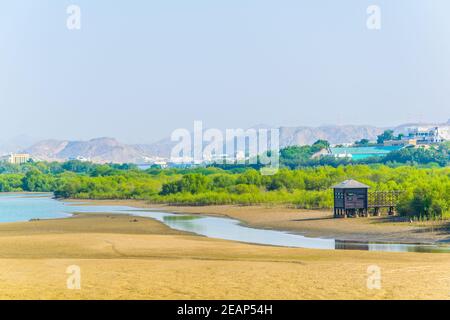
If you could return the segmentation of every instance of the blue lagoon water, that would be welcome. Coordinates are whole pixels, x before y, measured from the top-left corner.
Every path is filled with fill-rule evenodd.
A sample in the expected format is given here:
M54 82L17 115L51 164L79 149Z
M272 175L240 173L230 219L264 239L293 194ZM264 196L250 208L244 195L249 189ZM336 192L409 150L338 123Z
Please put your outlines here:
M32 219L41 219L62 218L70 216L70 210L66 210L64 204L57 201L53 200L49 194L0 194L0 222L15 222L28 221Z
M70 217L74 213L100 213L127 214L155 219L176 230L185 231L212 238L230 240L248 243L277 246L335 250L335 249L358 250L402 252L450 252L450 246L385 243L360 243L341 241L333 239L313 238L281 231L251 228L243 225L237 220L219 217L168 213L148 210L144 210L126 206L110 206L96 205L80 202L64 202L53 199L51 194L0 194L0 222L15 222L28 221L34 219L53 219Z

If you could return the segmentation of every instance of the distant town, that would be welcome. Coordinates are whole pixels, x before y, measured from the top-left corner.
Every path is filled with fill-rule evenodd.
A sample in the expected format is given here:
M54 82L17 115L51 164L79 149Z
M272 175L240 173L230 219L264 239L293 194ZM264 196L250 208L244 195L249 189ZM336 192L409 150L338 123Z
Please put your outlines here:
M364 137L357 141L337 144L330 144L313 154L310 158L315 159L326 157L331 157L337 159L362 160L374 157L383 157L394 151L397 151L405 148L426 149L434 148L442 143L450 140L450 126L448 123L441 125L404 126L397 130L386 130L372 140ZM216 163L232 163L236 162L243 163L250 160L247 154L246 150L236 150L235 154L218 154L200 160L194 159L191 155L186 155L175 158L166 156L154 155L141 155L134 160L129 162L134 164L143 169L154 167L161 168L189 168L210 165ZM20 153L10 153L1 157L0 161L12 164L22 164L27 162L50 161L55 161L59 162L76 160L82 162L105 163L124 163L129 161L115 160L113 155L110 159L101 159L82 154L61 159L48 159L48 157L42 157L38 154L22 152ZM114 150L121 150L125 148L121 145L117 145ZM95 139L96 142L101 144L102 139ZM107 143L111 145L111 139L108 139ZM292 147L297 144L291 144ZM114 140L114 143L119 143Z
M350 144L336 145L320 152L314 155L314 157L321 156L332 156L338 158L349 158L356 160L377 156L385 156L391 152L399 150L403 148L422 148L427 149L446 141L450 141L450 126L420 126L406 128L405 132L400 132L396 133L392 130L388 130L378 137L377 141L370 141L365 138Z

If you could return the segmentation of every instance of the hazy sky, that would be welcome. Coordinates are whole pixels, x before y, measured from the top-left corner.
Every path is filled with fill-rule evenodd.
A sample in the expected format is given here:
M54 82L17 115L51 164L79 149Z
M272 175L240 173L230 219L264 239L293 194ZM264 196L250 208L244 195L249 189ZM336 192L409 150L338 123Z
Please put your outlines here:
M151 142L168 135L176 128L192 128L193 120L203 120L205 127L232 128L265 124L287 126L333 124L354 124L393 125L411 121L446 121L450 115L450 1L446 0L342 0L158 0L113 1L109 0L16 0L3 2L0 6L0 103L1 119L0 134L2 138L22 134L43 138L83 139L101 136L112 136L126 142ZM67 8L71 3L81 7L81 31L71 31L66 28ZM370 30L366 27L367 7L375 3L381 7L381 31Z

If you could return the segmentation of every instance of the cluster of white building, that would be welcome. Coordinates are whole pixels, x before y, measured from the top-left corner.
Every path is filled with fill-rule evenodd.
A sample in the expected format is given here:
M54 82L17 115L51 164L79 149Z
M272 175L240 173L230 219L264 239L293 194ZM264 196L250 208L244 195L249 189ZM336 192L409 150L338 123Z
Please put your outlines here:
M203 155L203 159L196 159L191 156L185 156L165 158L157 157L144 157L144 164L140 164L143 166L145 165L148 166L155 165L162 168L175 167L192 167L218 163L218 164L231 163L245 162L251 159L246 155L244 151L237 151L233 157L227 154L219 154Z
M405 131L398 133L404 134L404 139L411 139L415 140L419 144L427 144L440 143L446 141L450 141L450 125L445 125L443 126L425 126L407 127Z
M0 158L0 161L6 162L12 164L23 164L28 162L31 160L31 156L28 154L19 154L11 153L11 154L4 156Z

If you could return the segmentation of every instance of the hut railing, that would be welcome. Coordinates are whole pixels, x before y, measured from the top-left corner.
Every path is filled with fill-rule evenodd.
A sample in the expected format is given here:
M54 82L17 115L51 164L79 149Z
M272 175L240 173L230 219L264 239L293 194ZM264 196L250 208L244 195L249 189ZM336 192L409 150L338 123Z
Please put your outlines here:
M369 191L368 194L368 207L371 208L384 208L395 207L399 204L400 197L403 192L404 191L400 191L396 190L398 191Z

